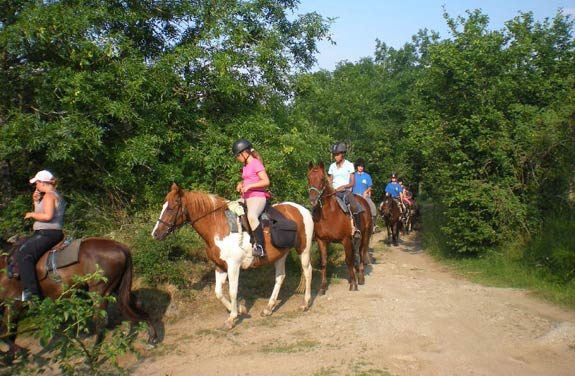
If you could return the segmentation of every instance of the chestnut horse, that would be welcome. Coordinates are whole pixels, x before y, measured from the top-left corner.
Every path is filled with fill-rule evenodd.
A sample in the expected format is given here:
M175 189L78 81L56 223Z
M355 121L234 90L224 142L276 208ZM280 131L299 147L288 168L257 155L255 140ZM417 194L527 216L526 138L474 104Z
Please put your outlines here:
M277 305L277 298L285 277L285 261L290 248L276 248L272 243L268 232L264 230L265 246L265 257L253 257L249 234L244 231L232 232L225 213L230 202L216 195L193 191L186 191L174 183L167 195L159 218L152 232L152 236L157 240L161 240L180 226L189 223L202 238L207 246L206 250L208 258L215 263L215 295L231 313L225 323L226 327L231 328L235 325L238 315L237 295L240 269L263 266L274 263L275 268L275 285L266 307L261 316L270 316ZM295 248L300 257L305 284L304 303L301 310L307 310L310 306L312 269L310 255L313 232L313 222L310 211L299 205L288 201L272 206L297 225L297 236ZM223 286L229 276L229 300L223 295ZM239 307L243 314L245 307Z
M380 211L386 225L388 237L388 242L396 246L398 245L399 236L399 232L402 226L401 212L398 204L396 200L389 196L387 196L380 206Z
M327 265L327 249L330 242L339 242L343 245L345 252L345 260L348 270L349 291L357 291L358 285L363 285L365 281L364 268L369 262L369 243L373 227L370 207L364 198L356 195L355 199L359 201L365 210L361 213L361 237L355 247L359 256L355 256L352 234L352 225L350 217L344 213L337 201L334 188L329 184L322 161L317 166L310 162L308 166L307 178L310 203L312 207L315 235L321 258L321 273L322 279L319 294L325 294L327 287L326 269Z
M73 277L86 275L95 273L99 268L105 280L99 279L89 283L85 288L89 291L94 291L103 296L117 293L117 301L120 309L126 318L133 322L142 321L147 322L149 334L148 343L155 344L159 340L154 324L147 314L139 309L131 293L132 275L132 258L131 253L127 246L111 239L93 237L83 239L80 245L78 262L56 270L61 280L58 282L47 276L46 262L50 252L46 252L37 263L36 271L39 278L39 284L44 297L55 299L61 296L63 292L63 285L73 286ZM0 303L10 299L14 301L20 297L22 292L22 285L19 279L8 278L7 272L0 272ZM13 333L3 338L9 347L9 353L15 353L23 349L15 343L17 322L11 322L14 326ZM5 321L18 316L4 313L2 328L2 333L6 333L9 323ZM8 255L3 254L0 258L0 269L7 270ZM105 325L98 323L98 342L103 339ZM16 250L26 239L22 238L17 240L11 249ZM21 303L16 304L21 308Z

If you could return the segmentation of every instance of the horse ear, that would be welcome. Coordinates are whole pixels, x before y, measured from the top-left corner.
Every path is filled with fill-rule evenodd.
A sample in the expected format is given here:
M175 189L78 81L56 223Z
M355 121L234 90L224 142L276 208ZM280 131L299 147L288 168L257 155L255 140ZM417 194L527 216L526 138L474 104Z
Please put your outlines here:
M171 190L174 191L178 191L180 188L177 183L173 182L172 187L171 185Z
M323 170L324 170L324 166L323 161L320 161L318 165L318 167L322 169Z
M312 169L314 167L314 163L313 161L309 161L308 166L308 171Z

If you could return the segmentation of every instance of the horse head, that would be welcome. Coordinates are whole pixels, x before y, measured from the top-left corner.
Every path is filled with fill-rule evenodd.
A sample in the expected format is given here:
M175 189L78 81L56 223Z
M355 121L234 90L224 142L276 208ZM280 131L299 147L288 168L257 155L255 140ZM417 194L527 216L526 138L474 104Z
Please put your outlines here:
M168 235L176 229L186 223L187 219L187 212L183 203L184 190L175 183L173 183L170 191L166 196L164 204L158 220L155 225L152 232L152 237L157 240L162 240Z
M318 165L314 165L314 163L310 161L308 165L307 177L308 185L309 200L311 204L314 209L319 203L321 206L321 200L322 196L327 189L328 191L329 185L327 179L323 162L320 161Z

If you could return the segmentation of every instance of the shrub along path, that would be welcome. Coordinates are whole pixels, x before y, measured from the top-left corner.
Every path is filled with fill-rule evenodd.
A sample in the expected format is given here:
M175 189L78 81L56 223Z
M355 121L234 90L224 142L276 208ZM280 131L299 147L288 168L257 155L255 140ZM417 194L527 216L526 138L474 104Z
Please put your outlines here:
M566 311L530 296L525 290L486 287L472 283L435 262L424 251L415 235L404 237L399 247L389 247L382 242L383 233L379 232L372 241L376 263L371 268L365 284L356 292L349 292L344 270L337 270L337 277L332 277L326 296L315 296L311 309L304 313L298 311L302 296L289 292L284 294L285 303L270 317L264 318L258 316L267 301L262 295L249 309L250 317L245 317L231 332L221 329L227 313L211 294L209 306L166 326L165 341L155 349L144 352L143 360L126 359L125 367L136 375L387 375L572 375L575 368L575 312Z

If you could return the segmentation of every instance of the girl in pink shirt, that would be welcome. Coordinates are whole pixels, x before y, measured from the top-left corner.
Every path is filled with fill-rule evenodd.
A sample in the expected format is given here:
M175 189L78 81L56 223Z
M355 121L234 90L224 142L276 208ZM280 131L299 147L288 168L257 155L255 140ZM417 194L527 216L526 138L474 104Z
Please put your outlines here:
M242 175L242 181L237 184L236 191L240 193L246 204L248 221L253 232L255 240L253 247L253 254L260 257L264 257L264 242L263 229L259 221L259 217L265 208L269 194L266 190L270 183L268 176L260 156L253 148L251 143L244 139L239 139L232 145L232 151L238 161L243 164Z

